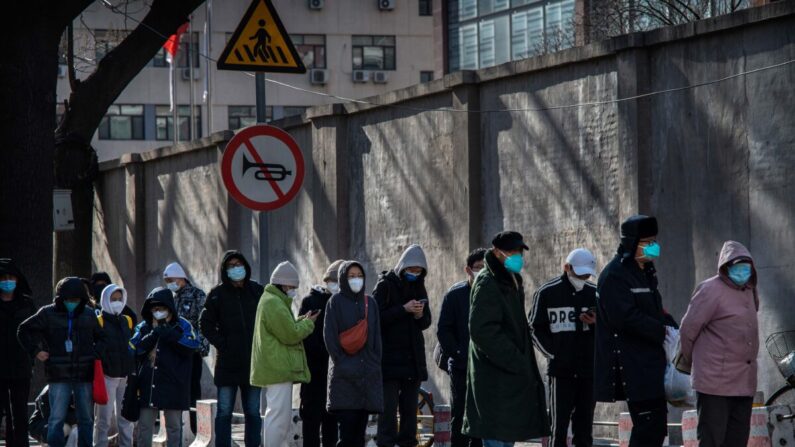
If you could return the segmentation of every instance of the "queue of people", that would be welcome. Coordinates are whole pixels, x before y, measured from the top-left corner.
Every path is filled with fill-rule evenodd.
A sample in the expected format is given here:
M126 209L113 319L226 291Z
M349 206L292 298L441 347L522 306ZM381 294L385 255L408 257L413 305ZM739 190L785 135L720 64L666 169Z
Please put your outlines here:
M252 279L251 265L239 251L226 251L219 265L220 282L207 295L192 284L181 264L171 263L163 270L163 286L150 291L143 304L140 323L128 303L127 291L101 271L88 280L72 277L59 280L52 303L36 310L28 282L11 260L0 258L0 355L17 360L0 372L0 408L9 408L8 445L27 447L29 431L51 445L107 446L110 426L117 426L119 447L133 446L133 425L138 424L137 446L151 446L158 414L163 411L168 446L181 446L183 414L199 399L204 356L215 347L214 381L218 403L214 435L219 446L231 446L232 413L239 390L245 415L245 445L283 447L287 442L292 414L293 384L299 383L304 443L309 447L328 445L364 447L369 416L378 415L376 442L379 447L417 446L417 398L421 383L428 379L424 333L433 325L426 282L430 268L420 245L409 245L398 258L394 268L380 273L370 296L365 291L365 267L355 260L337 260L322 271L295 314L292 308L302 282L297 267L286 261L277 265L265 286ZM657 219L639 214L622 222L617 255L598 274L595 256L586 248L576 248L563 260L561 273L537 287L528 313L522 275L529 246L518 232L504 231L494 236L489 249L474 249L461 265L467 280L454 284L443 297L437 328L440 364L450 377L452 447L507 447L524 440L548 436L552 447L565 446L570 425L575 446L593 446L592 428L595 402L626 401L633 423L630 447L661 446L667 433L667 405L663 379L668 365L664 344L676 322L664 311L654 262L660 255ZM758 281L751 253L738 242L725 242L716 275L697 286L681 325L681 346L674 366L692 375L699 415L698 434L701 446L741 446L748 440L752 398L756 388ZM34 430L29 430L27 414L32 358L44 363L47 385L38 400ZM96 360L100 359L109 403L95 406L92 396ZM536 352L547 360L544 378L536 361Z

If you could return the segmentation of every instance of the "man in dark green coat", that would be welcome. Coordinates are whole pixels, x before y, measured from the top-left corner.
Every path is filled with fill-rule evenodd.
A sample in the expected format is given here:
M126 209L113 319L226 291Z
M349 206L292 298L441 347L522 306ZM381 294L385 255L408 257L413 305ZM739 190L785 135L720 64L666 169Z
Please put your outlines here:
M528 249L519 232L505 231L496 235L492 242L493 248L485 254L485 266L475 279L470 298L470 337L464 433L472 437L483 439L484 447L496 447L511 446L516 442L549 435L550 429L546 408L544 387L536 362L525 313L524 294L520 272L523 265L523 251Z

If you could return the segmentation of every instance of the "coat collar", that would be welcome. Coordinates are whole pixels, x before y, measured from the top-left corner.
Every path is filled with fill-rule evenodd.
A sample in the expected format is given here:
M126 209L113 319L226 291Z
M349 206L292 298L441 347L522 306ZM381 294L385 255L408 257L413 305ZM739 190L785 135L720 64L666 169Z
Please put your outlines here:
M519 290L522 286L522 280L521 275L511 273L504 267L503 263L498 260L492 249L489 249L485 255L485 267L499 283L513 290Z

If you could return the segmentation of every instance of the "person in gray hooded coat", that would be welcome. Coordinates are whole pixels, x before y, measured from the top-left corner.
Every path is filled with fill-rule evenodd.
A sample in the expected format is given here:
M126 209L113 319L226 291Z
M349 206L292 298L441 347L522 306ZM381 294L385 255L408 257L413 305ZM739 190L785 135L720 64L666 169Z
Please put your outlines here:
M340 434L339 446L363 447L365 443L365 433L368 415L382 412L384 405L382 384L381 361L382 353L380 319L376 301L364 293L365 276L363 267L356 261L346 261L340 267L338 274L340 291L332 296L326 306L323 337L330 356L328 379L328 411L334 414L339 422ZM340 335L357 324L367 316L367 340L363 347L353 355L347 354L340 343Z

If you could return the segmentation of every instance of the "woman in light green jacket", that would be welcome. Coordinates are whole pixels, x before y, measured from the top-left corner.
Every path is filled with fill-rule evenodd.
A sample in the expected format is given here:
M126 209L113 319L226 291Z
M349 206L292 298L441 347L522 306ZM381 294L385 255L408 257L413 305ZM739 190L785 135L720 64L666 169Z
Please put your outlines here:
M306 383L311 379L302 341L313 332L315 320L319 313L311 313L296 319L293 314L291 306L299 284L298 272L290 262L282 262L276 267L257 307L256 323L252 348L250 381L252 386L265 387L267 409L264 418L264 445L280 447L286 444L291 419L293 382Z

